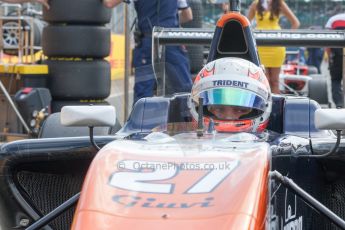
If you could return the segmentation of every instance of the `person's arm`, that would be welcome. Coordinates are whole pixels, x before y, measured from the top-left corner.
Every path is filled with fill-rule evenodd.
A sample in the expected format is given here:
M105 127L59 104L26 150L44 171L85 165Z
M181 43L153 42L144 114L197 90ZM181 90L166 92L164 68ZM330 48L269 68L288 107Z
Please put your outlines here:
M122 2L124 1L122 0L102 0L104 6L109 7L107 8L112 8L116 6Z
M179 10L179 20L180 24L183 23L189 22L189 21L193 20L193 15L192 11L190 7L189 7Z
M48 9L49 9L49 7L48 0L2 0L3 2L12 3L29 3L27 2L34 3L39 3L43 5Z
M282 2L281 11L284 16L289 20L291 24L291 28L294 29L295 29L299 28L300 24L299 20L298 19L288 6L283 0Z
M257 1L255 1L250 5L249 9L247 17L248 17L249 21L252 21L254 19L256 11L257 3Z
M229 12L229 3L223 3L221 4L222 10L224 14Z
M193 15L192 10L189 5L188 6L187 0L176 0L177 2L178 11L179 15L179 23L185 23L189 21L193 20ZM167 1L171 1L173 0L169 0Z

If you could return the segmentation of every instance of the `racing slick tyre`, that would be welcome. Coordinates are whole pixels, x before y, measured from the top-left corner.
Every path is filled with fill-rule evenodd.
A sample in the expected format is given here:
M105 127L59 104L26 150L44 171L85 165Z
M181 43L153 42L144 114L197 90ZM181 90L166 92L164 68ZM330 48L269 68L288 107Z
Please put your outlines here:
M318 74L318 70L315 66L309 65L308 66L308 75L314 74Z
M44 22L36 18L32 18L32 25L29 19L24 19L20 20L20 26L18 20L10 19L12 20L6 20L8 19L3 20L2 35L3 39L4 53L10 55L18 55L18 52L20 43L20 39L19 35L21 34L22 38L25 40L24 31L28 31L28 41L23 41L23 45L27 44L30 46L31 43L31 30L33 33L33 49L34 53L41 51L35 46L41 46L41 39L43 28L46 24ZM28 50L30 53L30 48L29 46ZM22 31L22 33L19 32Z
M74 100L103 99L108 97L110 93L110 87L111 83L110 74L110 63L104 60L89 60L91 61L83 60L78 61L60 60L46 60L42 63L48 65L49 72L48 85L53 99Z
M309 75L313 78L312 79L308 81L308 97L311 99L316 101L320 104L328 104L329 102L328 100L327 81L325 77L317 74L313 75Z
M88 0L49 0L50 9L49 10L43 7L43 19L50 23L60 23L83 24L89 24L87 25L96 24L105 24L110 22L111 16L111 10L102 5L102 1Z
M188 56L189 56L191 72L192 74L197 73L201 70L204 64L204 54L203 56L204 47L202 46L187 46ZM182 24L182 27L187 28L202 28L203 12L203 8L201 0L190 0L189 3L193 13L193 20Z
M42 46L43 52L46 56L53 57L80 57L85 58L89 57L98 58L102 58L108 56L110 52L110 30L104 26L87 26L71 25L67 26L63 25L50 25L45 27L43 31L42 42Z

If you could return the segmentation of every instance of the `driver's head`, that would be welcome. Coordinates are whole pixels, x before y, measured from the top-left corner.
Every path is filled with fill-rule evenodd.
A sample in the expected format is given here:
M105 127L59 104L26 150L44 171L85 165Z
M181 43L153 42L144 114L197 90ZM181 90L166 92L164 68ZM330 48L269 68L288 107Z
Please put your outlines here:
M199 105L199 97L203 98L203 105L204 117L206 124L211 117L215 122L217 131L234 132L248 131L253 132L261 131L266 128L271 110L271 93L268 81L262 69L254 64L246 60L238 58L222 58L207 64L199 73L196 78L192 89L191 98L191 108L194 118L197 119L197 113Z

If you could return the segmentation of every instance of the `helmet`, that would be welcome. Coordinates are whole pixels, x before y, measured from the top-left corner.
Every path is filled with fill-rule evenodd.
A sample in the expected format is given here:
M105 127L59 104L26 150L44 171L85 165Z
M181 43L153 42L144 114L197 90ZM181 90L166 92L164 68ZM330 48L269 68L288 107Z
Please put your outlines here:
M211 118L214 121L215 129L222 132L261 132L266 128L271 110L272 105L271 92L268 81L262 69L256 65L244 59L232 57L228 57L215 60L209 63L200 71L195 80L192 89L190 100L191 112L195 120L198 120L198 116L199 98L203 98L203 106L204 122L208 124Z

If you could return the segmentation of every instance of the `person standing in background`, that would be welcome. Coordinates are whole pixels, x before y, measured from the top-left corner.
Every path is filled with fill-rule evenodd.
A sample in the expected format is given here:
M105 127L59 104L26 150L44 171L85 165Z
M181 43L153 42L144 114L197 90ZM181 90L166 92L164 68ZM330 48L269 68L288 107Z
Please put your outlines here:
M324 50L323 48L309 47L307 49L308 56L306 64L309 65L314 66L317 68L318 74L321 74L321 65L324 55ZM312 30L321 29L321 27L317 26L312 26L308 28Z
M251 21L255 18L256 20L256 29L261 30L280 30L279 20L282 14L288 19L291 24L291 29L296 29L300 26L300 22L288 6L283 0L255 0L250 6L247 18ZM265 73L270 83L271 89L274 94L279 94L279 77L281 66L285 59L285 47L258 47L258 51L261 63L265 66Z
M134 4L137 15L136 47L135 47L133 55L133 64L135 68L134 102L134 103L141 98L154 96L155 79L152 67L152 30L154 26L168 27L178 28L181 22L182 24L193 19L192 12L186 0L134 0ZM188 92L191 90L192 84L189 61L185 50L180 46L166 46L165 53L166 70L169 77L173 76L174 79L170 79L169 86L173 92ZM103 0L103 4L109 8L117 6L123 0Z
M321 74L321 65L323 58L324 53L324 49L323 48L319 48L309 47L307 48L308 56L306 64L309 65L314 66L316 67L319 74Z
M331 75L331 80L332 98L337 108L344 108L344 97L342 85L343 73L343 48L326 48L326 52L328 55L330 75ZM345 30L345 13L341 13L333 16L328 20L325 27L328 29L339 30Z
M224 14L229 12L229 3L222 3L221 6L222 10Z

